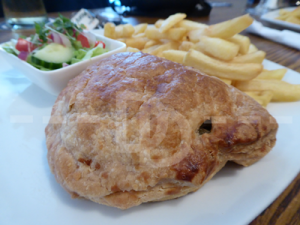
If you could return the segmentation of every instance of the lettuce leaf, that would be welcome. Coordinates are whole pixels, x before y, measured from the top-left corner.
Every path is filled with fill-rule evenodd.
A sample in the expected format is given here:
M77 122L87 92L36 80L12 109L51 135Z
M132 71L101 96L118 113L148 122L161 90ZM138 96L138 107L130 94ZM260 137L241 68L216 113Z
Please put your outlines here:
M108 52L108 50L101 48L103 47L96 47L89 50L81 49L80 49L74 52L74 56L71 60L71 64L73 64L82 61L90 59L93 57L100 55L104 53Z

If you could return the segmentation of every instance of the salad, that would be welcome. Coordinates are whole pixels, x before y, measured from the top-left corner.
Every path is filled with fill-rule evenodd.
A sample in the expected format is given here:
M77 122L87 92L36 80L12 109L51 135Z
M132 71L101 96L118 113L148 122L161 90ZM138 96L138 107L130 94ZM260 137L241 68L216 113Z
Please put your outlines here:
M11 42L7 43L2 46L6 52L16 55L18 58L27 62L33 66L41 70L54 70L100 55L108 51L103 41L97 40L96 36L89 32L85 31L80 27L73 23L67 18L60 15L58 16L51 25L35 23L35 29L36 33L30 37L21 37L17 40L11 40Z

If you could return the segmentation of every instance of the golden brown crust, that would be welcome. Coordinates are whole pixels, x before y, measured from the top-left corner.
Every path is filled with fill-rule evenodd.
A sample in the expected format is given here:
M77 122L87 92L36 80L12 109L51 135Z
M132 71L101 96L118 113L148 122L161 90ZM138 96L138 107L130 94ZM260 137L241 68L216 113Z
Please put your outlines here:
M121 53L102 60L88 68L70 82L60 94L53 108L50 121L46 129L49 165L57 180L73 196L80 196L99 203L124 209L150 201L160 201L179 197L198 189L230 160L245 166L252 164L268 153L275 143L278 124L268 112L252 99L234 88L225 84L218 79L201 74L194 70L161 58L139 52L140 53ZM199 134L199 127L207 120L211 120L212 126L210 133Z

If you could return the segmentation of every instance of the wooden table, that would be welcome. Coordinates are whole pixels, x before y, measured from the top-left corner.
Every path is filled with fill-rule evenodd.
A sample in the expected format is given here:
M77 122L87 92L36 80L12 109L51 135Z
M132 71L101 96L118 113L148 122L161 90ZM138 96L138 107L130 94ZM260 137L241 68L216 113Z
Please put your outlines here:
M254 225L263 225L270 224L283 225L287 224L296 225L300 225L300 172L293 181L278 198L255 219L249 224ZM300 73L300 53L299 51L285 46L250 34L242 33L250 38L252 43L258 47L258 49L265 51L267 54L266 58L272 61L294 70ZM214 8L209 17L199 18L189 18L189 19L209 24L213 24L239 16L243 14L246 6L246 1L236 0L227 0L225 1L233 3L232 7L226 8ZM153 23L159 18L139 17L126 17L127 21L133 24L141 23L142 22ZM21 32L4 31L0 31L0 43L7 41L14 37L15 38ZM64 12L63 15L69 17L72 12ZM56 17L57 13L51 13L49 17ZM21 31L22 34L30 33L30 31L28 32ZM3 22L4 18L0 18L0 22Z

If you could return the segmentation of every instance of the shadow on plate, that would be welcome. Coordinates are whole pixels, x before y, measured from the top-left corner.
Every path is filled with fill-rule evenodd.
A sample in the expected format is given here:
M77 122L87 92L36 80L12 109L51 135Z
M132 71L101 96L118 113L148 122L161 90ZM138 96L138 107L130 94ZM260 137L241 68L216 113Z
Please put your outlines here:
M24 88L27 88L19 94L19 97L23 99L30 104L36 107L40 108L51 107L54 103L57 97L57 96L52 95L47 92L31 82L31 81L19 72L14 69L10 69L1 73L5 75L5 79L11 83L14 86L27 85ZM28 84L30 86L26 87Z
M32 83L29 87L24 90L19 96L27 102L32 105L36 107L41 108L52 107L54 104L57 97L57 96L52 95L42 89L36 85Z
M217 173L215 175L211 180L216 180L222 178L231 177L235 176L237 172L243 169L244 167L240 165L230 161L228 162L227 162L225 166Z
M31 82L30 81L18 71L17 71L14 69L11 69L7 70L1 73L4 75L4 76L6 80L7 80L13 85L27 84Z

